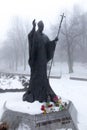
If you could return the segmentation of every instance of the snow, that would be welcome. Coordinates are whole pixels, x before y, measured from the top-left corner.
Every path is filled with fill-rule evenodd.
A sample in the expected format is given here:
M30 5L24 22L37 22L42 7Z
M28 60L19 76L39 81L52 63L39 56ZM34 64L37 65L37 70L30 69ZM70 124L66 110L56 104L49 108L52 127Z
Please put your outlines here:
M4 89L2 90L9 89L23 89L24 87L22 85L22 80L25 80L23 81L28 82L29 78L29 76L25 76L25 77L24 79L21 75L21 77L16 75L6 75L3 73L4 74L0 74L0 89ZM19 77L20 77L20 78L19 79Z
M71 80L69 79L70 75L68 73L64 72L63 74L62 72L62 76L61 79L50 79L50 83L52 88L56 93L56 94L61 96L62 98L67 99L72 101L77 111L78 117L78 126L79 130L87 130L87 100L86 102L87 96L87 81L81 81ZM3 111L3 106L6 101L6 106L10 109L17 111L19 110L21 112L33 114L37 113L41 113L41 110L40 110L42 103L40 103L37 101L36 101L33 103L24 102L22 101L22 97L24 93L25 92L19 92L11 93L13 92L10 92L6 93L1 93L0 96L0 118L1 118ZM12 82L12 84L8 86L11 88L13 83L15 89L15 85L16 87L17 88L21 88L23 87L22 84L18 83L17 78ZM86 73L87 71L83 71L85 70L86 70L86 68L82 71L82 69L85 67L81 66L80 67L81 72L83 72L84 72L86 76ZM9 87L4 85L4 88ZM75 71L76 73L80 71ZM81 73L80 77L83 74ZM77 68L79 68L78 65ZM1 89L1 85L0 87ZM62 66L61 67L62 69ZM74 74L75 76L75 73Z
M87 104L86 100L87 94L87 82L80 81L76 81L70 80L66 77L68 76L63 76L65 77L61 77L63 78L57 81L58 80L53 81L55 80L51 80L51 86L55 86L53 87L55 92L63 97L72 101L74 105L77 110L78 114L77 112L78 116L78 122L79 130L87 130L87 113L86 115L87 111Z
M10 80L6 79L2 78L4 79L0 79L0 86L1 84L0 88L4 90L8 88L8 89L12 89L17 88L18 89L23 88L23 87L20 82L16 79L12 80L14 79L8 79Z
M19 112L28 113L34 115L32 114L37 114L42 113L41 109L41 105L44 103L38 103L40 102L36 101L33 103L25 102L27 101L23 102L22 99L23 93L14 93L16 94L10 93L9 96L13 98L12 99L8 101L7 100L6 107L12 110L19 111Z

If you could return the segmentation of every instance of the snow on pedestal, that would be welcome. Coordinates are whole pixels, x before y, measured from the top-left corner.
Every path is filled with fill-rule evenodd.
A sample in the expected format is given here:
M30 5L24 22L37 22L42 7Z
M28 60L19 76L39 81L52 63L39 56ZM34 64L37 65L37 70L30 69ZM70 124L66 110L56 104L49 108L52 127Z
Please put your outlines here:
M68 101L68 104L66 108L60 111L55 111L44 114L42 113L41 108L42 103L40 103L37 101L33 103L24 102L20 103L21 102L16 103L12 102L7 102L4 106L4 113L3 113L1 121L3 122L7 122L9 125L9 130L55 130L65 128L63 129L69 130L69 127L72 130L78 130L77 125L77 112L72 102L70 101ZM15 111L14 109L15 106Z

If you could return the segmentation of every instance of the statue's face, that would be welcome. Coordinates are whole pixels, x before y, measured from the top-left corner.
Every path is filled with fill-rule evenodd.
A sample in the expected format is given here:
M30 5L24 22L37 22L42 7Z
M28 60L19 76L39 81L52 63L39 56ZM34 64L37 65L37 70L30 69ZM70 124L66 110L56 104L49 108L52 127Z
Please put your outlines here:
M44 27L43 21L42 23L41 21L38 25L38 29L41 33L43 31Z
M38 27L39 31L42 32L44 28L44 26L42 25Z

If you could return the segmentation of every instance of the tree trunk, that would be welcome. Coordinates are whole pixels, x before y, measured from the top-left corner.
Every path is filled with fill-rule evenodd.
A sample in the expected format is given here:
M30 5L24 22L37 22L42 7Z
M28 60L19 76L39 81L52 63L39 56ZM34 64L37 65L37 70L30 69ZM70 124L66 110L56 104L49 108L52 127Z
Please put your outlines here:
M68 43L67 51L68 57L68 63L69 73L73 73L73 60L72 55L70 49L70 44Z

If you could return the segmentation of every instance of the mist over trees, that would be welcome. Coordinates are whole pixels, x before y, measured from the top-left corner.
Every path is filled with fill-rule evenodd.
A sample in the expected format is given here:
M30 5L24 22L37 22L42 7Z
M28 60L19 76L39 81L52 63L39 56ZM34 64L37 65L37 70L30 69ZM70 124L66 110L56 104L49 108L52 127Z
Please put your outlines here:
M69 70L69 73L72 73L73 72L73 68L74 62L86 63L87 61L87 53L86 55L87 51L87 13L82 13L79 9L75 8L74 9L74 10L71 16L72 17L67 18L67 15L63 22L62 29L61 27L61 32L58 45L59 43L58 48L57 46L58 50L56 50L56 59L54 60L59 60L59 62L61 58L62 60L62 62L67 62Z
M87 13L82 12L82 11L79 7L75 6L71 15L72 16L67 17L67 16L65 13L66 17L64 19L61 30L58 43L57 44L55 52L54 62L67 62L68 67L69 69L69 73L72 73L73 71L73 66L75 62L86 63L87 63ZM28 53L29 55L28 48L28 41L27 36L31 28L31 24L29 20L24 20L20 17L18 16L16 16L12 18L12 21L9 29L7 33L7 37L4 42L4 46L1 48L0 49L0 55L1 65L3 64L5 67L5 69L8 68L11 70L17 71L19 67L23 66L23 70L26 70L26 66L28 65ZM57 34L58 26L56 23L52 30L52 33L53 37Z
M3 51L2 56L2 58L4 62L5 64L6 62L7 68L12 69L17 71L17 70L19 66L23 66L24 70L26 70L26 66L28 62L27 60L28 58L28 46L27 35L29 31L29 25L28 21L23 21L20 17L17 16L13 17L10 28L7 33L7 38L4 43L4 45L1 51L2 53Z

